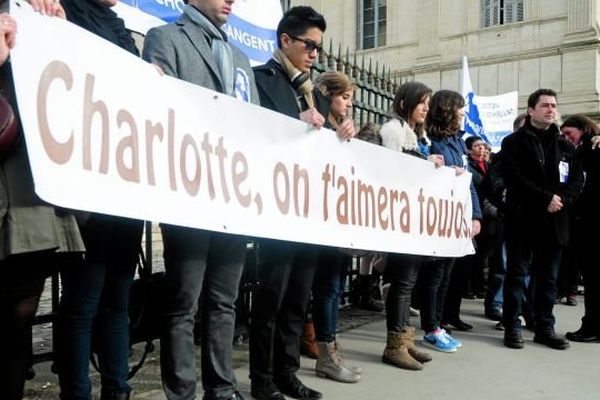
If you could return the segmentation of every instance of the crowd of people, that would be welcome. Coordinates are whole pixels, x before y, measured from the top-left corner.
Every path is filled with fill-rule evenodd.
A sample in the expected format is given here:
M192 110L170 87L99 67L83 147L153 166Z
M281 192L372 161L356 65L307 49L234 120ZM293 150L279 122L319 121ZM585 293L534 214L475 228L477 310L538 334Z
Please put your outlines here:
M461 129L465 99L451 89L434 91L420 82L409 82L398 87L388 119L378 131L372 123L358 130L351 117L355 85L349 77L339 72L325 72L312 83L310 70L321 49L326 19L306 5L290 8L283 16L277 28L277 48L269 62L252 69L246 56L229 43L221 28L227 21L235 0L188 0L179 20L148 31L140 57L156 66L158 72L235 97L237 71L244 70L249 90L245 100L312 125L315 133L323 127L335 131L340 140L362 139L434 164L453 168L457 175L471 172L472 227L476 254L457 259L392 253L385 254L361 253L361 272L357 280L360 307L381 312L370 296L370 272L374 267L383 272L387 340L382 350L382 362L402 369L421 370L433 357L418 346L417 328L409 323L413 307L419 309L422 346L441 352L454 353L463 345L451 331L473 329L459 317L462 297L485 297L485 315L504 329L504 346L522 349L521 316L535 333L534 341L555 349L567 349L570 342L600 342L600 275L594 263L594 227L600 223L600 158L598 125L584 115L573 115L559 123L556 91L539 88L528 97L527 112L516 120L514 132L503 140L501 152L493 154L480 137L464 138ZM4 322L0 335L0 398L22 399L31 348L31 327L46 277L60 270L62 289L59 314L56 360L62 399L92 399L89 368L94 320L100 328L93 348L98 355L102 400L129 399L132 388L127 384L129 337L128 301L143 229L143 221L60 208L40 200L35 193L23 134L17 126L17 137L0 155L0 316ZM312 336L316 375L346 383L359 383L363 369L345 360L336 332L348 252L336 248L257 237L260 284L253 293L249 342L251 395L258 400L319 399L323 395L299 380L301 336ZM197 391L194 321L200 311L201 382L204 399L243 399L236 386L232 355L238 289L246 257L246 237L161 223L165 265L161 318L160 359L162 384L167 399L194 399ZM110 9L117 0L29 0L35 10L57 18L64 18L132 53L140 54L122 20ZM557 284L561 265L582 273L585 290L585 311L580 328L562 337L555 333L553 307L559 297L573 298L573 289L558 293ZM3 2L0 17L1 91L18 114L8 57L18 38L17 27Z

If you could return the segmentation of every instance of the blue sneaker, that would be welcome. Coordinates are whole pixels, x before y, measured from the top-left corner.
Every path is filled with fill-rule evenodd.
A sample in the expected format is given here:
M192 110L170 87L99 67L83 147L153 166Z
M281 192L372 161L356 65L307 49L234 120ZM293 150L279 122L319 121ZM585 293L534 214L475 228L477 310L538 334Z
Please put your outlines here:
M454 343L455 347L458 348L462 347L462 342L450 335L445 329L441 328L439 329L443 332L441 333L446 336L448 340L452 343Z
M440 329L436 329L423 337L423 345L442 352L456 352L457 348L456 344L449 339L449 335L444 331Z

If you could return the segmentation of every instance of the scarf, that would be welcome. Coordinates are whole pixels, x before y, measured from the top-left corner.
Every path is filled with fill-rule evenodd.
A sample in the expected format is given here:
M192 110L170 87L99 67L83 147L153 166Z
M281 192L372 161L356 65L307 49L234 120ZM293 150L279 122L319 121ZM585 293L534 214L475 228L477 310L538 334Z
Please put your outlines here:
M63 6L69 21L88 31L97 35L138 56L139 52L131 35L126 29L123 20L117 17L117 14L108 7L99 3L94 0L60 0Z
M186 5L183 12L195 23L199 25L205 34L209 37L210 41L213 58L218 68L221 81L223 85L223 93L235 97L234 89L235 71L233 64L233 60L232 51L227 40L227 36L222 30L217 27L195 7L190 5Z
M303 73L294 66L281 49L276 49L273 54L274 60L279 63L287 75L293 87L298 95L303 97L308 108L314 108L313 85L308 74L307 73Z

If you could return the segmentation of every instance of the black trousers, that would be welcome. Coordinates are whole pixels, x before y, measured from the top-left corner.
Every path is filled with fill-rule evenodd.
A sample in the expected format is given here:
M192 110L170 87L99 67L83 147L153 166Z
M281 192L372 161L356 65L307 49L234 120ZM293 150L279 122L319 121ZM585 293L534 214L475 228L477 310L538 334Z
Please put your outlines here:
M533 292L533 305L535 317L535 326L536 334L549 334L554 332L555 319L553 314L554 300L557 294L557 278L561 257L561 246L551 239L543 238L532 238L508 234L507 239L507 271L504 289L504 299L503 322L507 330L518 330L522 327L518 316L522 313L522 305L524 293L526 289L526 278L530 273L534 281Z
M259 285L254 294L252 305L252 314L250 336L250 378L260 383L268 382L287 375L295 374L300 365L299 337L301 333L317 266L318 246L289 242L264 239L259 242Z
M235 321L235 303L245 260L247 239L242 236L162 224L161 226L164 246L165 269L164 320L160 359L163 386L167 399L189 399L194 397L196 392L196 360L193 330L198 301L202 295L201 308L202 329L201 338L201 360L202 382L205 399L227 398L234 393L236 385L232 356Z
M573 248L579 257L585 292L584 297L585 314L582 319L582 327L585 331L600 334L600 268L598 256L596 252L597 238L596 230L598 225L597 219L588 218L585 223L576 225L577 241L573 241Z
M411 298L412 292L416 282L421 264L422 257L413 255L388 253L386 270L384 272L384 280L390 284L385 306L386 314L387 330L396 332L409 325Z

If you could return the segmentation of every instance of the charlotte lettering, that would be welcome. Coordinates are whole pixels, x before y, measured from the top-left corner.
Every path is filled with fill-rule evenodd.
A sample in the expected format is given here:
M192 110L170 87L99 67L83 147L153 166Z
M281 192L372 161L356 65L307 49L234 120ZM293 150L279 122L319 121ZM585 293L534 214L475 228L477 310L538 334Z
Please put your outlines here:
M249 173L248 161L242 152L236 150L230 155L223 136L214 141L208 131L204 133L199 143L197 136L188 133L176 135L176 111L170 108L166 112L166 123L145 119L140 125L132 113L120 108L113 116L105 101L94 98L95 75L89 73L85 75L82 109L83 122L79 136L72 127L67 140L59 143L52 131L47 110L51 86L61 83L65 91L71 92L74 84L73 74L68 65L60 61L53 61L44 69L38 86L37 105L39 132L44 149L50 160L59 165L79 162L82 170L108 175L111 167L115 168L120 178L127 182L157 186L155 168L168 168L168 185L171 191L180 191L179 182L188 195L194 197L198 196L202 184L206 185L206 189L210 199L230 203L233 197L239 205L248 208L254 201L258 214L262 214L262 202L259 192L253 196L247 181ZM115 118L116 124L125 135L119 139L111 153L110 118ZM94 148L92 142L92 124L95 120L100 126L100 148ZM166 161L166 165L155 165L155 152L167 157L158 158ZM75 146L81 146L81 160L73 160ZM145 165L140 165L140 151L145 151ZM141 170L145 170L145 182L141 176ZM127 161L126 153L132 154Z

